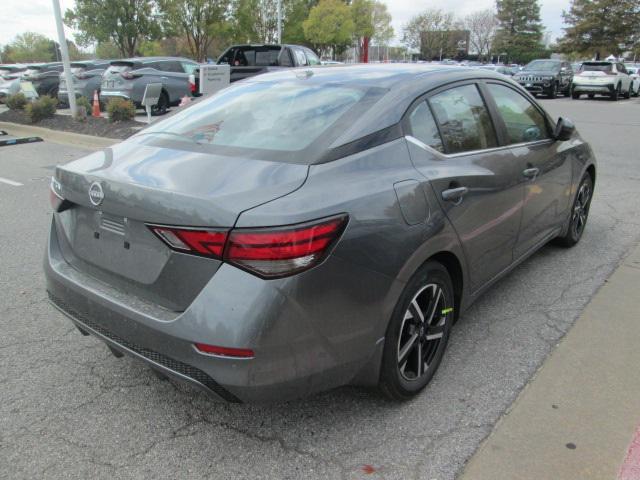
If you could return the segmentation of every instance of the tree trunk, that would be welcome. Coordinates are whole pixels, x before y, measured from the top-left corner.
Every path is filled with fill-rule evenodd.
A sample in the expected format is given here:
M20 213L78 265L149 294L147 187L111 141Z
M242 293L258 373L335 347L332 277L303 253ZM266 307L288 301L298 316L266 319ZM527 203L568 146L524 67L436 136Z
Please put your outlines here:
M368 63L369 61L369 41L370 41L369 37L364 37L363 41L362 52L362 62L364 63Z

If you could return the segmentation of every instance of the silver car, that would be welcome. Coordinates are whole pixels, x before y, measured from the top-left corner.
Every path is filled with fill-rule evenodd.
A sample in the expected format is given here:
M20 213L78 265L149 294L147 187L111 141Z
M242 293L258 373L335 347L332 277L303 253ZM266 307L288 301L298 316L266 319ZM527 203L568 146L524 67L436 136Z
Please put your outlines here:
M70 65L73 78L75 97L84 97L90 100L93 99L94 91L100 93L100 87L102 80L102 76L105 71L110 65L111 60L88 60L72 62ZM58 97L61 102L68 104L68 91L64 71L60 75L60 79Z
M420 392L433 376L442 358L455 320L490 286L550 240L567 247L578 243L585 229L597 172L593 152L567 118L554 124L539 104L518 84L495 72L438 65L381 64L292 70L258 76L235 84L146 129L121 144L57 168L51 186L53 217L44 264L49 298L81 331L103 340L116 356L132 355L162 374L190 382L229 402L261 402L294 398L346 384L378 386L393 399L407 399Z
M177 105L185 95L190 96L194 93L195 82L191 83L198 64L189 59L177 57L141 57L122 60L112 61L102 77L100 97L101 101L105 103L111 98L117 97L131 100L140 108L146 86L151 83L159 83L163 84L162 93L157 104L152 109L152 114L164 115L170 105Z
M10 96L20 92L20 78L23 76L26 69L26 65L14 64L2 64L0 67L0 101L4 102Z

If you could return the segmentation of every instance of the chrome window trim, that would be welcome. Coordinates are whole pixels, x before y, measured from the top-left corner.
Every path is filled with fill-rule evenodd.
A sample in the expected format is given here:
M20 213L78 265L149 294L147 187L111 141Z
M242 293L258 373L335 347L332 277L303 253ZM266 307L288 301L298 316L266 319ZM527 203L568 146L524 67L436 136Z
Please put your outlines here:
M424 143L422 141L411 135L406 134L404 138L408 141L419 147L444 159L461 157L462 156L483 154L515 148L529 147L553 143L555 140L549 138L530 142L523 142L515 144L506 145L484 149L472 150L450 154L443 153Z

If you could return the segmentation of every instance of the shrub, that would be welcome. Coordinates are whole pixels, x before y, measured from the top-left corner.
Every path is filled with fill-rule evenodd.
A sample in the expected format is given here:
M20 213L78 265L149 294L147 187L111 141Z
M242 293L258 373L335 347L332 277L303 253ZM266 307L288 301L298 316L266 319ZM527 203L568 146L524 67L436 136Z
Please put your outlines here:
M108 116L110 122L116 122L130 120L134 118L136 109L132 101L119 98L113 98L108 101L106 109Z
M85 97L81 96L76 99L76 106L79 111L83 107L86 111L86 115L88 116L92 114L92 103Z
M14 110L20 110L24 109L27 103L27 99L23 93L17 93L13 95L10 95L7 99L6 104L9 109Z
M24 108L27 116L32 123L36 123L45 118L53 117L56 111L58 100L49 96L45 95L33 101Z

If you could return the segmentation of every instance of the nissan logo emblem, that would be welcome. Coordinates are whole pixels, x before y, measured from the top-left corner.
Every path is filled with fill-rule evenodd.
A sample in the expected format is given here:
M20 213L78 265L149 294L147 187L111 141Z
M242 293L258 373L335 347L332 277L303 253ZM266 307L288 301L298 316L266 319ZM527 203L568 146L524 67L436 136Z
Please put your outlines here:
M93 182L90 186L88 192L90 201L95 207L100 206L104 199L104 193L101 184L98 182Z

